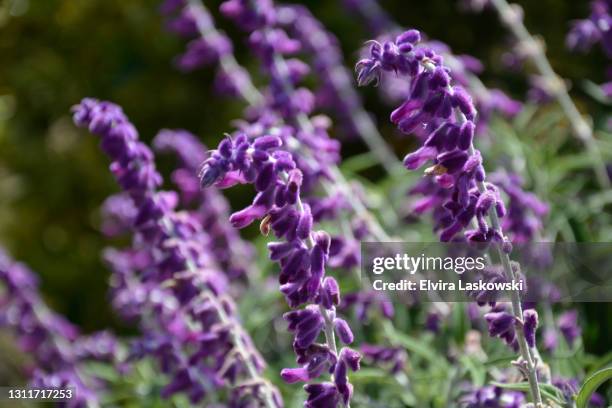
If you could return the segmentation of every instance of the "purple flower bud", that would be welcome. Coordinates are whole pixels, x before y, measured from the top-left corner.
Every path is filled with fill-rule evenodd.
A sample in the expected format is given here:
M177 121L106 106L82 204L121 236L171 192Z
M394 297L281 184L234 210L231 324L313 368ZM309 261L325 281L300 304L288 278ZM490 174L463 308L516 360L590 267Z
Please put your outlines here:
M431 89L442 88L447 87L450 83L450 77L444 68L439 66L435 68L435 69L429 83Z
M281 378L286 382L290 384L295 383L300 381L305 382L309 381L310 377L306 368L286 368L281 371Z
M304 210L300 216L297 226L297 236L301 239L307 239L310 235L312 227L313 220L309 204L304 204Z
M360 368L361 353L347 347L344 347L340 352L340 359L346 363L350 369L354 372L358 371Z
M415 44L421 41L421 36L419 31L414 29L411 29L404 32L397 37L396 42L398 44L406 43L406 42L410 43Z
M475 117L476 111L473 104L472 100L469 94L461 87L455 86L453 90L452 98L453 106L458 107L461 111L471 122Z
M438 163L445 167L448 173L452 174L457 172L462 169L468 158L468 154L462 150L454 150L449 152L445 152L437 156Z
M234 213L231 215L230 220L231 224L236 228L243 228L251 224L254 220L262 217L266 213L266 208L262 206L249 206L244 209Z
M330 277L326 277L323 282L320 292L320 301L323 306L327 309L331 309L334 305L338 305L340 302L340 296L339 287L337 282L334 278Z
M425 147L425 146L412 153L407 154L404 159L403 163L406 168L410 170L414 170L422 166L426 162L434 158L437 153L437 149L432 147Z
M296 344L301 348L305 348L312 344L316 340L324 326L324 320L316 307L309 306L305 309L298 310L286 313L284 317L289 323L288 330L296 332Z
M336 332L341 340L345 344L351 344L354 340L354 336L347 322L340 318L335 318L333 324L334 322L334 327Z
M340 396L334 383L325 382L323 383L314 383L305 385L304 388L308 396L307 400L304 404L305 408L335 408L338 404L340 400Z
M253 144L253 148L260 150L269 150L281 147L282 143L281 139L276 136L267 135L269 136L263 136L256 139Z
M463 150L468 150L472 144L475 128L474 123L470 121L466 121L461 127L460 133L458 141L458 147Z
M294 244L287 242L272 242L267 245L270 255L270 259L275 261L283 259L287 257L295 248Z
M485 319L488 323L489 335L493 337L500 337L510 346L517 350L518 344L516 339L515 326L515 317L511 314L504 311L499 312L492 312L485 314Z
M531 348L535 347L536 331L538 324L538 315L536 311L532 309L528 309L523 312L523 318L524 322L523 324L525 336L527 343Z
M274 167L272 163L266 163L262 168L259 173L255 181L255 187L257 191L264 191L268 189L272 184L274 180L275 175L274 171Z
M557 325L569 346L572 347L576 339L581 336L581 329L578 324L577 318L578 316L577 311L572 310L563 313L558 317L557 321Z

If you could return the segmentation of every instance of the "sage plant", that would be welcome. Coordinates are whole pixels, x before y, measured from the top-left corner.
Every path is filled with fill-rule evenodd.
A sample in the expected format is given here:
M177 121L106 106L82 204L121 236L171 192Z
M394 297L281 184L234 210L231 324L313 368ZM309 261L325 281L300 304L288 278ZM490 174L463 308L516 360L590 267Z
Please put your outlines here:
M458 55L454 54L449 46L441 41L423 38L423 44L431 48L438 54L444 57L446 65L451 69L450 75L455 82L468 90L473 97L475 105L479 112L479 117L477 129L478 134L486 135L489 121L494 114L498 114L506 118L513 118L522 110L522 103L513 99L500 89L487 87L478 77L484 70L483 64L476 58L466 54ZM400 27L385 11L376 0L345 0L344 3L357 15L363 20L370 29L370 34L377 37L382 42L390 39L401 31ZM394 76L381 78L380 88L384 98L394 103L403 101L410 93L410 84L400 78Z
M162 394L167 396L184 391L194 403L204 400L209 389L227 386L231 389L230 405L238 407L249 401L257 401L259 405L273 408L283 406L277 390L260 376L265 364L238 320L232 300L224 294L228 283L208 250L208 237L198 222L189 213L173 211L178 201L176 193L157 190L163 181L155 166L153 152L138 139L138 133L119 106L109 102L86 98L72 109L75 123L101 138L100 148L112 159L110 169L120 185L133 201L137 214L131 225L135 234L134 241L135 249L142 251L150 260L137 280L143 286L145 294L154 294L159 290L158 296L152 296L153 315L157 320L158 330L151 333L154 338L161 333L165 341L159 344L144 343L143 351L157 356L163 369L172 378Z
M483 6L487 6L492 8L498 13L500 20L506 27L523 49L527 50L526 55L534 64L540 76L536 83L544 83L539 89L544 90L544 94L549 95L558 102L569 122L576 137L582 142L589 153L593 158L593 170L601 188L610 188L610 177L608 173L596 140L593 135L593 129L581 114L569 95L565 84L555 72L547 58L542 44L532 36L525 26L523 20L523 12L519 5L511 4L506 0L475 0Z
M352 393L352 387L347 377L349 367L353 372L359 369L360 354L347 347L337 350L335 333L345 345L352 343L354 337L346 321L336 315L336 307L340 301L340 291L335 278L325 276L326 263L329 255L330 237L323 231L313 231L313 219L310 207L302 202L300 192L302 187L303 177L291 155L280 148L284 140L278 135L264 135L251 140L244 134L238 134L222 141L219 146L204 163L200 177L202 186L216 185L226 187L238 183L252 183L257 193L251 205L231 215L230 220L235 227L244 228L256 220L261 220L260 230L265 234L272 231L280 241L267 244L271 260L277 261L281 268L279 277L280 289L289 304L294 310L285 314L289 330L295 333L293 346L300 368L285 369L280 373L284 380L290 383L299 381L308 382L304 387L308 395L305 407L334 407L340 404L348 407ZM325 373L333 374L331 382L310 383ZM323 333L325 338L325 344L315 342Z
M60 315L49 309L40 296L37 276L22 263L13 260L0 248L0 327L11 329L17 338L20 348L32 358L35 364L30 373L32 387L71 389L72 397L62 403L71 408L92 407L100 407L100 397L104 391L104 380L83 373L84 363L88 361L107 361L112 364L118 351L118 343L109 332L101 332L88 336L81 335L76 327Z
M462 231L466 240L491 243L498 249L507 280L513 280L516 275L508 255L512 249L512 245L501 229L500 219L506 212L497 187L486 181L482 157L473 144L473 139L477 112L471 97L464 88L453 84L443 58L430 48L420 45L421 36L418 30L409 30L382 44L371 40L369 57L358 62L356 66L358 84L363 85L378 81L382 75L391 72L411 80L411 95L391 115L391 121L396 124L401 132L409 135L418 129L427 135L422 146L404 157L404 164L408 170L416 170L428 162L433 162L432 166L425 170L425 174L433 178L438 185L451 191L450 198L443 204L448 216L440 234L441 241L449 241ZM529 382L534 403L541 404L542 400L533 350L535 346L534 335L537 324L537 314L531 310L523 312L519 293L513 291L511 313L487 316L491 336L501 336L508 343L520 351L520 359L516 364ZM477 227L469 228L472 223Z

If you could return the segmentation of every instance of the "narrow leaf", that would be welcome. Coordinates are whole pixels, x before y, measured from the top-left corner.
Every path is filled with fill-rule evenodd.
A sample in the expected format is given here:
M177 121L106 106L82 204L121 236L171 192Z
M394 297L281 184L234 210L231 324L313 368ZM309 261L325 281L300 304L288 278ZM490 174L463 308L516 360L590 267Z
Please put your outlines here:
M606 381L612 378L612 367L608 367L597 372L585 380L585 381L577 395L576 400L577 408L586 408L591 397L598 387Z

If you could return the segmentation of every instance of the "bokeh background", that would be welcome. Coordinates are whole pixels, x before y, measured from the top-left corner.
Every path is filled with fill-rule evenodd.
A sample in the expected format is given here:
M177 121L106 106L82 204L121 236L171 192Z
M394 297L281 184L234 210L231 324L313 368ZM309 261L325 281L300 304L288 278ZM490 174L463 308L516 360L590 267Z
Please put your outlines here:
M100 259L101 250L111 243L99 233L99 208L105 197L118 190L109 172L107 159L98 151L97 140L75 130L69 115L70 107L86 95L111 100L121 105L139 129L142 138L149 142L160 128L183 127L199 135L205 143L216 144L223 132L230 130L229 121L241 115L241 105L233 100L221 98L212 92L213 70L201 70L188 74L179 73L172 65L173 58L184 49L184 41L164 32L157 0L3 0L0 4L0 241L16 258L25 262L40 275L44 294L49 304L87 332L108 327L120 333L130 333L131 329L114 317L107 299L108 271ZM524 99L526 84L524 73L511 72L501 64L501 56L507 47L506 33L493 13L461 14L454 0L384 0L380 2L401 25L419 27L431 37L447 42L456 53L470 53L485 63L484 83L502 88L517 99ZM570 53L563 45L570 21L588 15L588 0L526 0L517 2L524 7L527 27L546 40L547 54L560 75L572 81L573 95L581 109L588 110L599 128L604 125L609 107L593 100L586 90L583 78L602 83L607 59L598 48L584 56ZM357 50L368 37L363 25L343 8L340 0L302 1L340 40L349 66L355 63ZM611 310L609 306L588 305L589 326L585 330L585 347L596 354L609 351ZM383 133L400 153L405 142L394 138L386 120L389 108L379 102L375 91L364 90L368 108L377 115ZM238 60L257 73L256 65L244 44L244 36L217 14L219 24L236 41ZM589 225L571 224L579 240L600 240L602 236L590 234ZM354 139L343 146L343 153L347 158L366 149ZM161 169L169 169L173 162L161 158ZM219 1L204 1L209 8L216 11ZM243 197L233 197L238 206Z

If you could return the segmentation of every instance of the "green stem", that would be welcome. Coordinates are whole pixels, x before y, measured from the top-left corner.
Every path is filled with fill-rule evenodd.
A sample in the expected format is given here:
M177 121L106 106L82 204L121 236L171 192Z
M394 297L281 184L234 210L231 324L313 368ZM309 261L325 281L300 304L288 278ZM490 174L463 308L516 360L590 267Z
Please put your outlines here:
M565 86L550 64L541 45L533 37L526 28L521 17L506 0L491 0L491 3L498 13L502 22L514 36L530 50L529 56L542 76L550 83L554 85L554 96L568 119L576 137L582 142L593 159L593 169L601 188L610 188L611 184L604 161L599 150L591 127L580 113L569 95Z

